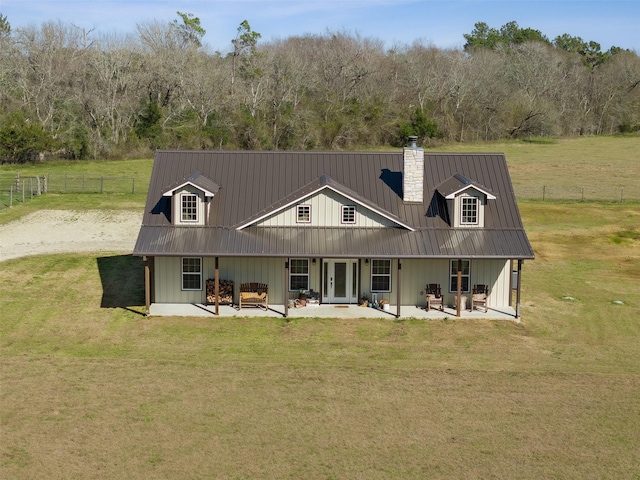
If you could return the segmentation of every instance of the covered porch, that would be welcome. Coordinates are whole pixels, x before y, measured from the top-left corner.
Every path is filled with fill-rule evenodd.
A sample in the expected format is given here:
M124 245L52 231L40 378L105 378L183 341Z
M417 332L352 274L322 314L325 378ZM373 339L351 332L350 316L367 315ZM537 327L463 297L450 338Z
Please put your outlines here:
M428 311L423 307L413 306L400 306L400 316L397 315L398 309L396 305L392 305L388 311L355 305L346 305L326 304L285 309L284 305L280 304L270 305L267 311L261 308L245 308L239 309L235 306L227 305L218 305L218 315L216 315L216 305L193 304L154 303L150 305L150 316L212 317L217 318L246 317L301 318L382 318L392 320L397 318L404 319L414 318L428 320L441 320L447 318L451 319L456 318L457 309L445 307L443 311L432 309ZM508 307L493 308L489 307L487 312L477 309L473 311L461 310L459 319L479 319L506 320L519 322L515 309Z

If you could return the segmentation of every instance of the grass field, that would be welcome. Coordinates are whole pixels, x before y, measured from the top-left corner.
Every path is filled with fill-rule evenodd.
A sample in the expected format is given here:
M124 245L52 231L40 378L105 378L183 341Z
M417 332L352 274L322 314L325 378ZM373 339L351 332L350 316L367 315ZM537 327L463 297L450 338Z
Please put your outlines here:
M143 301L141 260L119 252L97 255L54 255L18 259L0 263L0 478L265 478L374 479L379 478L640 479L640 217L640 204L621 204L520 202L520 208L537 260L524 263L522 322L404 320L147 318L141 315ZM28 210L48 196L14 210ZM511 154L513 163L527 162Z

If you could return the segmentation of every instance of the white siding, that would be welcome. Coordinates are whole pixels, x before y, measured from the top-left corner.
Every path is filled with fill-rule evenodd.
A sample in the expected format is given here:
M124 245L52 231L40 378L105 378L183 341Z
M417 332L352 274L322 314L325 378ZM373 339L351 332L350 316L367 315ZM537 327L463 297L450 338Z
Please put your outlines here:
M175 191L172 197L172 220L174 225L204 225L206 217L205 214L207 203L203 192L197 188L190 185L186 185L182 188ZM181 194L188 193L197 195L198 211L198 222L181 222Z
M436 260L403 260L402 265L402 277L401 281L402 293L401 301L403 305L416 305L425 306L424 290L427 283L440 283L446 305L454 305L455 293L449 293L450 273L450 259L438 259ZM488 284L490 291L489 306L508 306L510 297L510 281L511 269L509 260L496 260L472 259L470 267L470 284L472 288L474 284Z
M468 188L462 193L456 196L453 201L448 201L449 208L453 207L453 227L474 228L480 228L484 226L484 210L487 200L486 195L474 188ZM474 197L478 199L478 223L475 225L461 225L462 199L464 197Z
M312 196L299 201L282 211L277 213L272 216L261 221L258 225L265 226L307 226L338 227L343 226L366 227L396 227L395 223L376 213L348 199L329 189L325 189ZM356 205L356 223L347 225L341 223L341 209L342 205ZM296 205L311 205L311 223L297 223Z
M234 290L234 302L238 303L239 284L253 282L266 283L269 287L269 303L283 304L285 287L285 258L223 257L219 257L219 279L224 280L231 280L235 281ZM181 291L181 257L156 257L155 264L155 279L156 291L155 302L160 303L206 303L206 280L215 277L215 259L211 257L203 257L203 291ZM313 263L309 258L310 288L316 291L320 290L320 262ZM297 298L298 292L292 292L290 298ZM288 289L288 277L286 283Z
M285 284L288 290L288 280L284 276L285 258L220 257L219 261L220 279L235 280L234 303L238 301L239 284L250 282L260 282L269 284L269 302L282 305L284 301ZM425 305L424 290L426 283L440 283L446 304L454 305L455 293L448 293L450 264L448 258L434 260L403 260L401 274L401 305ZM155 290L155 303L206 303L205 283L207 278L214 278L215 260L211 257L203 257L203 291L181 291L181 257L156 257L154 270ZM488 284L490 289L489 306L508 306L511 293L510 287L511 267L509 260L471 260L471 284ZM365 292L371 299L371 264L361 260L361 267L359 295ZM397 293L397 260L393 260L391 274L391 292L377 294L378 300L388 299L392 305L396 305ZM310 288L316 291L321 291L320 276L321 262L318 258L315 264L310 260ZM288 298L297 298L297 292L287 292Z
M182 272L181 257L156 257L154 269L155 295L155 301L158 303L202 303L205 295L205 274L203 273L202 291L182 291ZM205 263L205 259L203 259L203 264Z

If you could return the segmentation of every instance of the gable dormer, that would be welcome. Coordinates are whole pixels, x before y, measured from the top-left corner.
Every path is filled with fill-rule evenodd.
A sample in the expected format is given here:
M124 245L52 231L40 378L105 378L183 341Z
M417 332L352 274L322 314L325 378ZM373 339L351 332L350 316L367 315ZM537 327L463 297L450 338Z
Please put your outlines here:
M496 196L488 189L457 172L454 176L437 187L438 192L446 199L447 204L448 216L450 220L450 225L455 228L483 228L485 224L485 208L488 201L496 200Z
M173 225L187 226L188 225L206 225L209 219L210 207L211 201L221 187L197 171L185 178L176 182L163 190L163 197L169 197L171 206L171 217Z

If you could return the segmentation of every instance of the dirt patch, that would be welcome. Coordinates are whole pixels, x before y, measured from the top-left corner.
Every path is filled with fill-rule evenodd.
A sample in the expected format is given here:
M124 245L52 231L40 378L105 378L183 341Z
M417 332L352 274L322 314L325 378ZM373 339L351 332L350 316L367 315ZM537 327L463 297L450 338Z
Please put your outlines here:
M0 225L0 261L31 255L74 252L108 251L129 252L133 250L142 220L142 212L132 211L113 211L91 210L87 211L41 210L4 225Z

